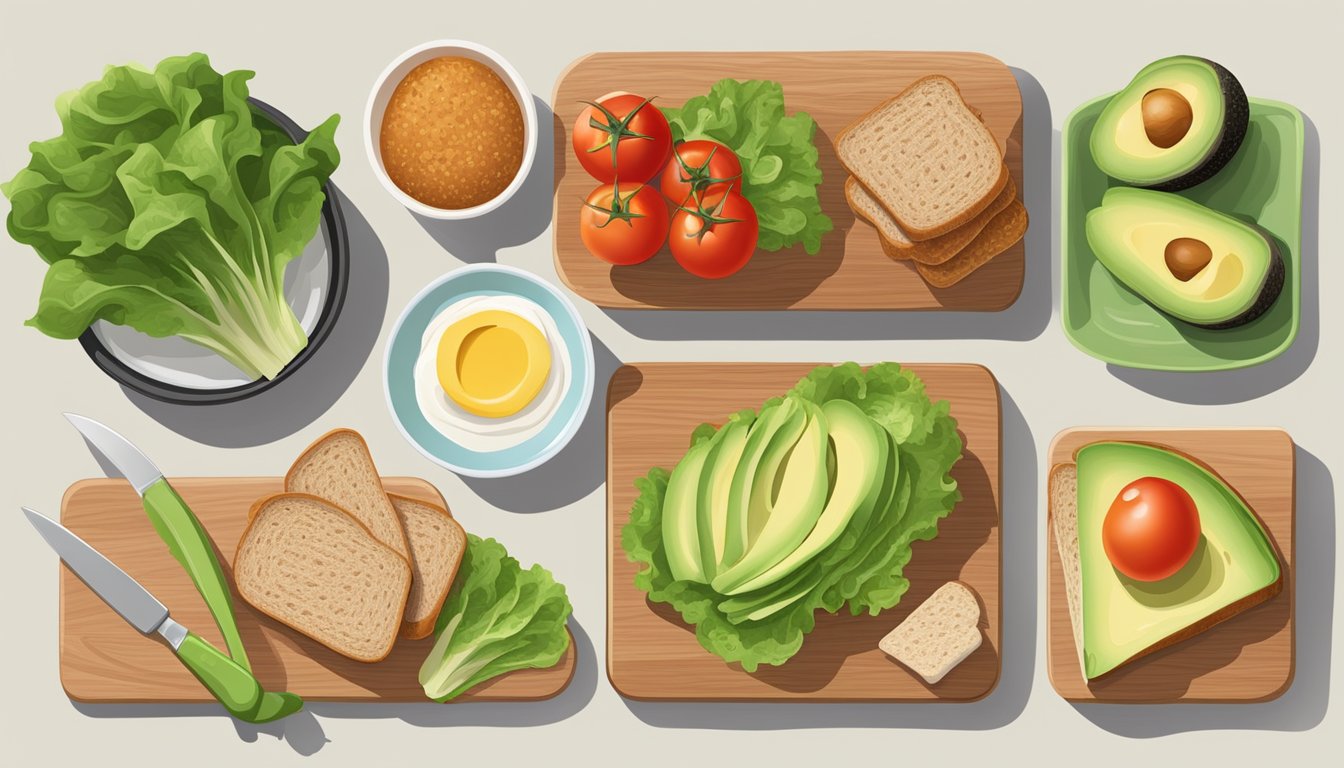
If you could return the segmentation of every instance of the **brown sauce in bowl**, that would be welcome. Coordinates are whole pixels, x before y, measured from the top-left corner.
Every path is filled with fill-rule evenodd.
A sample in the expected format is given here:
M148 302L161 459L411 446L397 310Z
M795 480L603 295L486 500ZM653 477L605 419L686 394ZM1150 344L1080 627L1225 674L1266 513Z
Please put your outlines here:
M483 204L498 196L513 180L522 165L525 131L522 110L508 86L492 68L478 61L455 55L431 59L412 69L394 90L383 115L379 146L383 166L395 185L418 202L440 209L463 209Z

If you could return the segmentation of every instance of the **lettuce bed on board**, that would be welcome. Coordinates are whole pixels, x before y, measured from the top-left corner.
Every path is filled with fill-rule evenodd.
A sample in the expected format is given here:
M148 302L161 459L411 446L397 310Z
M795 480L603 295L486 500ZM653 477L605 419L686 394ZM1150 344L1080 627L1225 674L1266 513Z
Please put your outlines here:
M670 604L696 631L697 640L709 651L752 672L761 664L781 665L800 651L806 635L814 629L816 610L875 615L896 605L910 585L901 573L911 557L912 542L936 538L939 521L950 513L962 496L949 473L964 448L946 401L931 402L919 377L893 363L880 363L866 370L854 363L816 368L783 397L770 399L757 411L745 410L730 416L722 426L702 424L693 431L687 457L672 471L657 467L635 482L640 492L620 540L628 558L642 567L634 582L654 602ZM703 571L686 573L696 559L667 524L670 480L674 491L681 483L673 476L716 461L704 458L714 441L726 442L745 426L749 443L751 428L779 423L781 409L841 414L854 405L889 448L872 475L862 480L851 504L839 504L847 462L840 433L830 438L821 469L826 487L819 502L813 498L810 511L784 511L782 487L798 483L798 473L811 473L810 456L789 445L780 455L777 475L760 477L755 463L746 474L763 481L755 512L738 505L739 516L723 505L696 504L700 530L684 539L698 542ZM746 540L724 547L716 541L741 522ZM745 575L728 571L748 557L762 565ZM753 546L767 540L776 552L753 553ZM782 533L768 524L771 518L788 523ZM735 476L742 474L740 463L728 471ZM750 498L750 491L739 488L738 498ZM837 420L820 416L822 428ZM791 433L805 436L806 426ZM750 457L749 445L740 454Z

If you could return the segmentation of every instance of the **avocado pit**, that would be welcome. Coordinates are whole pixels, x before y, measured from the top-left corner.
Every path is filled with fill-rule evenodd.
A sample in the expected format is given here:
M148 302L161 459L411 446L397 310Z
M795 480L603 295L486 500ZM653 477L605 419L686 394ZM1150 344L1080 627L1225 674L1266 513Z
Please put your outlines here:
M1201 240L1185 237L1170 240L1164 251L1165 262L1172 275L1182 282L1187 282L1192 279L1212 261L1213 254L1211 248Z
M1181 94L1173 89L1157 88L1147 92L1142 98L1141 113L1145 132L1150 142L1156 146L1165 149L1174 146L1184 138L1193 124L1193 109L1188 100Z

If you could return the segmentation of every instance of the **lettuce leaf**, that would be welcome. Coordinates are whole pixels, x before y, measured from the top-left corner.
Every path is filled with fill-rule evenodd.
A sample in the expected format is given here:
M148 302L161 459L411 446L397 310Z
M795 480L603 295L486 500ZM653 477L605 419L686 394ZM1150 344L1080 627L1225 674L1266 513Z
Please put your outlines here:
M249 376L272 378L307 345L307 339L283 294L284 270L316 233L325 196L324 185L340 160L333 136L339 117L333 115L298 145L248 104L250 71L217 73L203 53L165 59L152 72L133 65L108 68L102 78L58 99L57 108L63 130L60 136L30 145L31 161L1 190L12 201L7 230L16 241L32 246L49 265L35 315L26 323L55 338L76 338L98 319L130 326L153 337L180 336L218 353Z
M564 586L555 582L550 572L537 565L525 570L497 541L468 534L468 543L457 576L436 620L436 641L421 667L418 678L429 698L447 702L484 681L518 669L551 667L560 660L570 643L566 623L572 611Z
M670 471L656 467L634 482L639 494L620 538L628 559L642 567L635 576L635 586L648 594L650 601L671 605L694 630L701 645L730 663L737 662L750 673L762 664L782 665L801 649L805 636L815 628L816 611L875 615L897 604L910 585L902 573L911 556L913 542L936 538L939 521L948 515L962 496L949 472L962 455L962 442L946 401L931 402L919 377L893 363L880 363L865 370L853 363L816 368L789 393L819 403L842 398L856 404L889 432L899 453L894 488L887 503L864 518L855 517L839 538L815 557L798 579L807 589L801 598L761 620L744 619L736 607L768 598L757 591L726 598L706 584L672 579L661 539L661 514ZM692 444L712 437L717 428L704 423L694 430Z
M801 243L809 255L820 251L822 236L833 229L833 222L821 210L817 189L823 179L818 163L818 152L812 140L817 125L805 111L786 116L782 85L766 80L737 81L728 77L714 84L707 95L691 98L682 107L661 109L671 125L674 141L710 139L729 147L738 155L743 167L741 194L754 205L759 221L758 249L775 251Z

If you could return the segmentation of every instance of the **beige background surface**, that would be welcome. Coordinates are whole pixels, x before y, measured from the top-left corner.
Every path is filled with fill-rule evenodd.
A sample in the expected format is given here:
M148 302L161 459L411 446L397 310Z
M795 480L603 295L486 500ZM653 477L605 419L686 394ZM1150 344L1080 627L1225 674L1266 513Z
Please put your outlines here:
M1316 213L1344 210L1344 107L1336 94L1341 10L1330 4L1125 2L1085 9L1072 3L788 3L763 13L718 2L695 14L665 4L516 6L510 3L334 3L232 2L207 6L127 1L117 4L29 3L7 5L0 20L0 61L5 97L0 132L0 177L8 178L27 161L23 145L58 130L51 104L58 93L96 77L105 64L204 50L220 68L255 68L253 91L307 126L339 111L344 161L335 179L347 197L358 266L343 324L296 384L236 407L177 410L127 395L94 368L76 344L56 342L20 325L33 311L43 265L30 251L0 240L0 346L5 356L0 522L0 573L7 616L1 636L5 691L0 700L0 753L26 764L132 765L170 755L197 764L294 764L305 754L331 765L479 761L655 765L697 760L802 764L848 754L864 762L933 759L957 765L1074 759L1098 766L1153 763L1257 764L1339 748L1341 717L1328 701L1343 685L1332 659L1339 647L1336 492L1329 468L1344 461L1339 415L1342 311L1332 292L1342 283L1341 236ZM578 55L602 49L969 49L991 53L1019 70L1026 111L1026 200L1032 212L1026 289L1017 305L1000 315L606 313L579 302L596 339L601 382L621 360L837 360L976 361L990 366L1004 388L1005 669L997 692L972 705L656 705L625 702L608 687L603 672L604 580L601 404L567 451L527 476L503 481L465 481L424 461L396 432L382 399L381 350L392 320L421 285L463 262L497 259L554 278L548 233L550 160L542 156L522 196L488 221L453 227L421 224L380 189L364 157L360 122L369 87L388 60L425 39L455 36L478 40L503 52L544 100L561 70ZM523 561L541 561L571 588L582 667L566 695L544 704L455 707L320 705L281 724L257 728L235 724L212 709L80 708L58 686L55 620L58 565L17 513L20 502L54 512L67 485L99 470L59 414L71 409L105 420L135 440L170 474L274 474L313 437L338 424L363 430L387 474L421 474L438 485L468 529L501 537ZM1292 102L1310 118L1304 330L1287 355L1259 368L1207 377L1112 370L1070 347L1052 310L1058 129L1074 105L1122 84L1148 60L1179 51L1205 54L1235 71L1251 94ZM1052 436L1067 425L1282 425L1298 440L1299 481L1298 676L1292 690L1278 702L1253 706L1073 707L1054 694L1045 675L1043 637L1043 455Z

